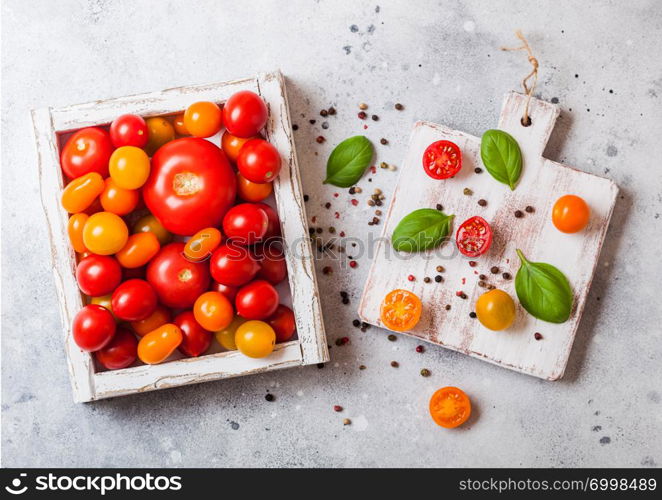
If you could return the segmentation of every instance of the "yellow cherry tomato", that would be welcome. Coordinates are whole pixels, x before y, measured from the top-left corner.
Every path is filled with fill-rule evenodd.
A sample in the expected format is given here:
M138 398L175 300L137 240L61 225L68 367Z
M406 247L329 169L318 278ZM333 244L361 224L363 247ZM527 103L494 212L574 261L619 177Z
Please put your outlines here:
M118 216L109 212L99 212L90 216L86 222L83 231L83 242L86 248L93 253L100 255L110 255L119 252L125 245L128 239L128 229L124 221Z
M78 213L83 211L88 208L103 191L105 186L102 176L96 172L91 172L73 180L64 188L61 200L62 206L70 213Z
M126 215L133 211L140 201L140 191L127 189L119 187L113 179L110 177L105 180L105 188L100 197L100 201L102 206L105 211L114 213L121 216Z
M267 356L272 353L276 340L276 336L275 332L271 326L263 321L252 320L244 323L236 330L235 337L235 343L238 350L248 357L257 358L262 358Z
M127 268L137 268L147 264L158 252L160 248L159 241L153 233L147 232L145 233L137 233L130 236L125 245L120 251L116 253L116 257L122 267Z
M186 129L191 135L204 138L212 136L219 132L222 126L222 112L219 106L213 102L205 101L200 101L192 104L187 108L184 114L184 124Z
M191 135L188 131L185 125L184 120L184 113L176 114L172 119L172 123L174 127L175 131L178 136L189 136Z
M159 242L162 246L168 243L172 240L172 234L166 230L157 218L153 215L149 214L141 218L133 225L133 233L148 232L153 233L157 238Z
M237 346L235 342L235 335L237 330L241 325L247 321L247 320L240 316L236 315L230 324L225 328L216 332L215 333L215 337L221 346L227 350L237 350Z
M89 297L89 303L99 305L105 308L112 314L117 322L117 318L113 312L112 307L112 294L102 296L94 297Z
M70 216L68 223L68 235L73 248L78 253L88 252L83 241L83 229L89 217L86 213L78 213Z
M170 121L163 117L154 117L145 119L149 132L149 139L147 145L145 146L145 150L149 156L152 156L159 147L175 138L175 131L173 126Z
M131 190L139 189L147 181L150 171L150 161L148 155L141 149L134 146L123 146L114 151L109 161L109 168L110 176L119 188Z
M557 200L553 208L552 219L553 223L558 230L565 233L574 233L582 230L588 224L590 216L590 209L586 202L581 197L574 195L565 195Z
M131 327L138 336L142 337L161 326L171 321L171 314L169 309L159 304L153 313L145 319L138 321L130 322Z
M483 294L479 297L476 303L476 314L478 319L486 328L496 331L503 330L509 327L515 321L516 310L514 302L510 295L502 290L494 289Z
M171 323L167 323L146 334L139 342L137 351L139 359L147 364L157 364L166 360L182 342L183 338L182 332L178 326Z
M220 244L222 239L221 232L217 229L212 227L210 228L202 229L188 240L184 248L184 254L190 261L201 261L207 259Z

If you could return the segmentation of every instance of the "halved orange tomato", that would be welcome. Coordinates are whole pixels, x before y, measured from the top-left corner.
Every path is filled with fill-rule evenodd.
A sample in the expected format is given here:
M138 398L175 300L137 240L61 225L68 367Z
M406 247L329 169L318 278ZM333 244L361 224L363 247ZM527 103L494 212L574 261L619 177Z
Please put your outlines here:
M390 330L399 331L407 331L413 329L419 321L422 310L422 303L418 296L411 292L401 289L397 289L388 293L382 302L380 310L380 318L384 326Z
M445 387L436 391L430 399L429 408L430 413L435 423L445 428L455 428L467 421L471 414L471 405L469 397L460 389L455 387Z

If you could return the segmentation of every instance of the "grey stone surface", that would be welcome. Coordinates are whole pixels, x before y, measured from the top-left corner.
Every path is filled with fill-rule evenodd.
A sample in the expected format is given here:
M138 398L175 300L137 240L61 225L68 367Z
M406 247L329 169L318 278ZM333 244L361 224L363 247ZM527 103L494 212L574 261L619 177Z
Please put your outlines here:
M298 1L283 2L41 1L2 1L2 457L4 466L657 466L662 463L661 420L662 315L659 300L662 193L662 66L662 9L658 1L543 2L515 1L416 2ZM617 181L621 193L564 380L547 383L430 345L422 355L415 352L416 341L402 337L391 343L377 328L362 333L350 326L370 261L362 256L357 269L343 269L321 260L317 266L333 360L325 368L309 367L81 405L72 404L39 191L29 108L62 105L183 85L228 80L280 67L288 78L292 116L300 128L296 135L309 216L361 239L382 229L366 225L372 214L363 202L370 187L383 188L388 202L396 174L379 170L373 183L362 180L361 205L352 208L347 193L322 185L326 155L339 140L364 131L372 139L388 138L389 146L378 146L378 160L399 164L413 120L436 121L477 135L495 125L503 93L518 86L528 67L523 54L499 52L498 46L515 43L513 29L524 29L542 65L537 96L560 102L563 112L545 155ZM461 430L449 431L436 427L427 414L428 397L444 384L464 387L474 403L474 416ZM357 120L357 103L364 101L380 118L379 122ZM319 109L334 105L338 115L321 120ZM343 306L338 293L348 290L352 304ZM347 335L352 343L337 348L333 341ZM332 276L320 274L325 264L335 266ZM422 367L432 370L429 379L418 375ZM277 397L271 404L263 398L268 390ZM328 140L321 146L313 140L322 133ZM406 106L400 113L392 108L396 101ZM345 407L341 414L331 410L336 403Z

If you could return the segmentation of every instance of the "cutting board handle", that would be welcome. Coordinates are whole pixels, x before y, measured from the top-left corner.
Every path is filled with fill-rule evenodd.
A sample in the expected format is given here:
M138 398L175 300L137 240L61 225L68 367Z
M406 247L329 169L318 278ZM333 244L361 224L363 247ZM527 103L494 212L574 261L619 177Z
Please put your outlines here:
M559 107L554 104L531 97L529 106L530 126L523 126L522 121L527 98L525 95L512 91L505 95L500 115L498 128L511 134L517 141L525 157L538 158L542 155L560 112Z

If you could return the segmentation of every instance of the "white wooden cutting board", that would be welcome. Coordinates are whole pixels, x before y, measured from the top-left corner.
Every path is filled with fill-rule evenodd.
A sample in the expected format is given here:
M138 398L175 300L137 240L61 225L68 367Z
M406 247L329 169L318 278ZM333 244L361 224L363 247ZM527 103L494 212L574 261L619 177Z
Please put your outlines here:
M613 182L543 158L542 154L559 113L558 106L532 98L530 105L531 126L525 127L521 124L526 97L512 91L505 96L497 129L507 131L518 141L523 157L523 171L515 191L493 179L486 171L480 158L480 138L427 122L416 122L384 227L383 237L378 244L359 307L359 316L368 323L382 327L379 317L380 303L387 292L398 287L417 293L423 303L423 313L419 324L407 334L514 370L550 380L562 378L581 317L618 191ZM567 276L574 293L574 306L569 320L562 324L553 324L535 319L520 306L515 292L514 278L519 267L516 247L531 261L552 263ZM391 246L390 237L398 222L406 215L419 208L433 208L442 203L445 213L455 215L450 241L430 252L397 255ZM517 305L517 319L509 329L499 332L490 331L470 316L476 300L486 289L477 286L481 272L488 277L488 282L511 294ZM422 166L422 155L428 144L441 139L453 141L462 149L463 169L452 179L438 181L428 177ZM487 254L473 259L465 257L457 251L454 236L460 224L475 214L485 218L494 230L494 241ZM589 224L581 233L562 234L552 225L551 214L554 202L564 194L575 194L586 200L592 210ZM513 213L530 205L536 211L518 219ZM440 273L445 280L436 284L433 278ZM465 300L455 295L461 290L469 297ZM499 266L498 275L490 273L491 266ZM508 271L513 277L508 281L500 275ZM487 207L478 206L478 199L486 199ZM439 264L446 269L443 274L434 270ZM465 188L472 189L473 195L462 194ZM477 166L484 170L479 175L473 171ZM542 335L541 341L534 338L535 331ZM425 276L432 278L431 284L423 282ZM470 259L479 264L470 268ZM410 274L415 276L415 281L407 280Z

